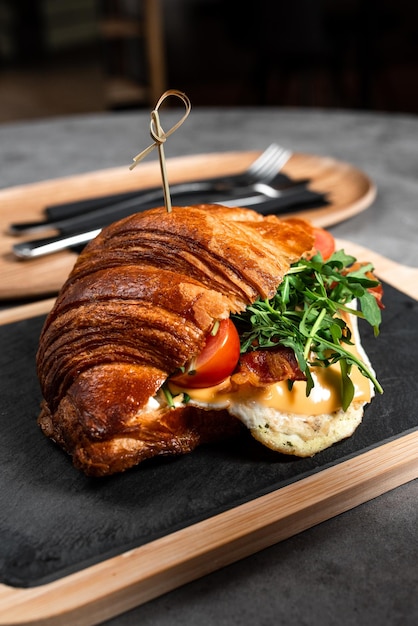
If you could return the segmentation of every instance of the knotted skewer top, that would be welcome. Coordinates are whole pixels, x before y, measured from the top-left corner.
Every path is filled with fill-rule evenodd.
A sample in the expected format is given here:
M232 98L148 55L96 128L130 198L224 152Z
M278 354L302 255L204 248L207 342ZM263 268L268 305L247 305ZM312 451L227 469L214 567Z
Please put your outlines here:
M167 212L171 212L172 206L167 174L164 150L164 144L168 137L171 135L181 126L188 116L191 110L191 104L189 98L182 92L175 90L168 90L161 95L154 109L151 113L150 132L153 143L140 153L134 157L129 169L131 170L156 147L158 148L159 157L163 188L165 205ZM184 103L186 110L182 118L167 131L164 131L161 125L158 111L163 102L170 96L178 97Z

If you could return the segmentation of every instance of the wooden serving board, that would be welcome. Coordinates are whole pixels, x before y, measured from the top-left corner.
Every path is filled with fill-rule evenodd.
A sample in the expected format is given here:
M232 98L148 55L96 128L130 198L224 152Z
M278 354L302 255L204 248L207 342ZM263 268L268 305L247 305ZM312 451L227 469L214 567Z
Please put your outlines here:
M64 251L47 257L26 261L19 260L12 253L12 247L19 239L7 234L8 224L18 221L35 221L43 219L44 206L143 188L160 186L161 180L159 164L156 160L139 164L133 172L126 166L15 187L0 191L0 300L31 298L55 294L59 289L76 261L76 252ZM376 193L375 185L364 173L351 165L331 158L298 153L293 155L283 169L284 173L295 179L309 178L311 182L309 186L312 190L329 194L328 206L291 213L311 220L315 225L327 227L346 219L366 209L374 200ZM177 158L167 160L167 170L170 183L241 172L258 156L259 151L204 154Z
M0 625L24 624L84 626L100 623L177 587L285 539L418 477L418 425L415 411L405 431L380 441L378 436L364 449L318 467L310 475L303 474L282 487L184 527L144 544L102 560L84 568L46 583L27 588L0 584ZM418 269L404 267L363 248L344 241L337 241L338 245L359 258L372 261L380 278L396 288L395 301L411 313L408 296L418 299ZM53 301L49 300L0 313L0 324L23 320L28 316L47 312ZM399 414L392 417L394 423L406 411L396 403L402 402L402 393L391 399L388 388L388 398L380 397L388 411L397 407ZM413 318L409 332L416 332L416 324ZM389 309L386 315L393 317Z

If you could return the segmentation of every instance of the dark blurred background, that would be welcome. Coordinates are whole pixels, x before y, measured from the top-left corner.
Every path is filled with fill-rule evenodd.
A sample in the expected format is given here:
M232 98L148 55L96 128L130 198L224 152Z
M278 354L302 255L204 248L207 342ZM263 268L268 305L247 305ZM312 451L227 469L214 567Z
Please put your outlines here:
M70 114L152 107L165 88L185 90L195 106L246 106L326 107L418 113L418 2L410 0L257 0L246 2L239 0L0 0L0 122Z

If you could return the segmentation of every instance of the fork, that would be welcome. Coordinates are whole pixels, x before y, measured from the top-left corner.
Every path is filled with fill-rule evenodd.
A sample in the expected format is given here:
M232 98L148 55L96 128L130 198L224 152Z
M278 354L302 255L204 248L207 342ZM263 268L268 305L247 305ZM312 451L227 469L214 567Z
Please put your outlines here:
M276 176L291 156L291 152L275 144L271 144L244 172L224 177L215 178L189 183L180 183L173 186L177 193L186 193L200 191L227 191L233 189L256 191L259 195L242 199L252 204L258 203L262 197L261 193L268 197L277 197L281 193L269 184ZM118 211L127 215L134 209L139 210L138 201L141 201L141 208L148 203L157 199L155 190L141 194L137 194L133 198L98 209L91 211L84 215L48 223L48 229L80 224L79 232L73 232L66 235L22 242L13 246L13 253L19 258L25 259L48 255L67 248L84 245L99 234L101 228L86 228L82 231L81 225L100 215L106 222L106 218ZM237 200L222 203L233 207L237 204ZM295 188L296 193L300 193L300 186ZM257 189L257 185L262 186L263 191ZM158 199L162 194L158 189Z
M24 235L54 229L58 229L79 224L80 230L83 226L83 222L97 217L105 220L114 213L118 216L123 216L135 211L139 202L143 205L163 200L163 196L161 188L131 192L106 198L97 198L56 206L49 209L49 219L45 221L16 223L9 225L8 232L12 235ZM292 155L290 151L274 143L269 145L247 169L241 173L189 182L173 184L170 188L171 194L183 194L205 192L223 192L250 187L257 183L261 183L273 193L274 188L269 185Z
M202 184L210 184L214 185L213 189L219 189L224 190L233 187L249 186L255 183L262 183L267 184L273 180L274 178L283 167L292 155L291 151L273 143L266 148L256 160L252 162L248 168L243 172L228 176L209 179L205 181L201 181Z

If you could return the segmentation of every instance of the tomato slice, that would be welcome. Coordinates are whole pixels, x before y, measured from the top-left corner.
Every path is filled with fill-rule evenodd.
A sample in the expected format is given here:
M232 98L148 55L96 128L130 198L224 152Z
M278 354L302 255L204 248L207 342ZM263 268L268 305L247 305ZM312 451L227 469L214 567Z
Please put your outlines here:
M222 382L232 373L236 366L240 355L240 341L238 333L235 326L230 318L219 321L219 326L215 335L209 334L204 347L200 354L193 360L188 371L170 377L170 381L179 387L202 388L213 386Z
M319 227L314 227L314 247L317 252L321 253L323 260L328 260L335 251L335 240L332 234L324 229Z
M369 289L367 290L375 297L377 304L380 309L384 309L385 307L382 300L383 298L383 288L382 284L377 285L379 286L367 288Z

